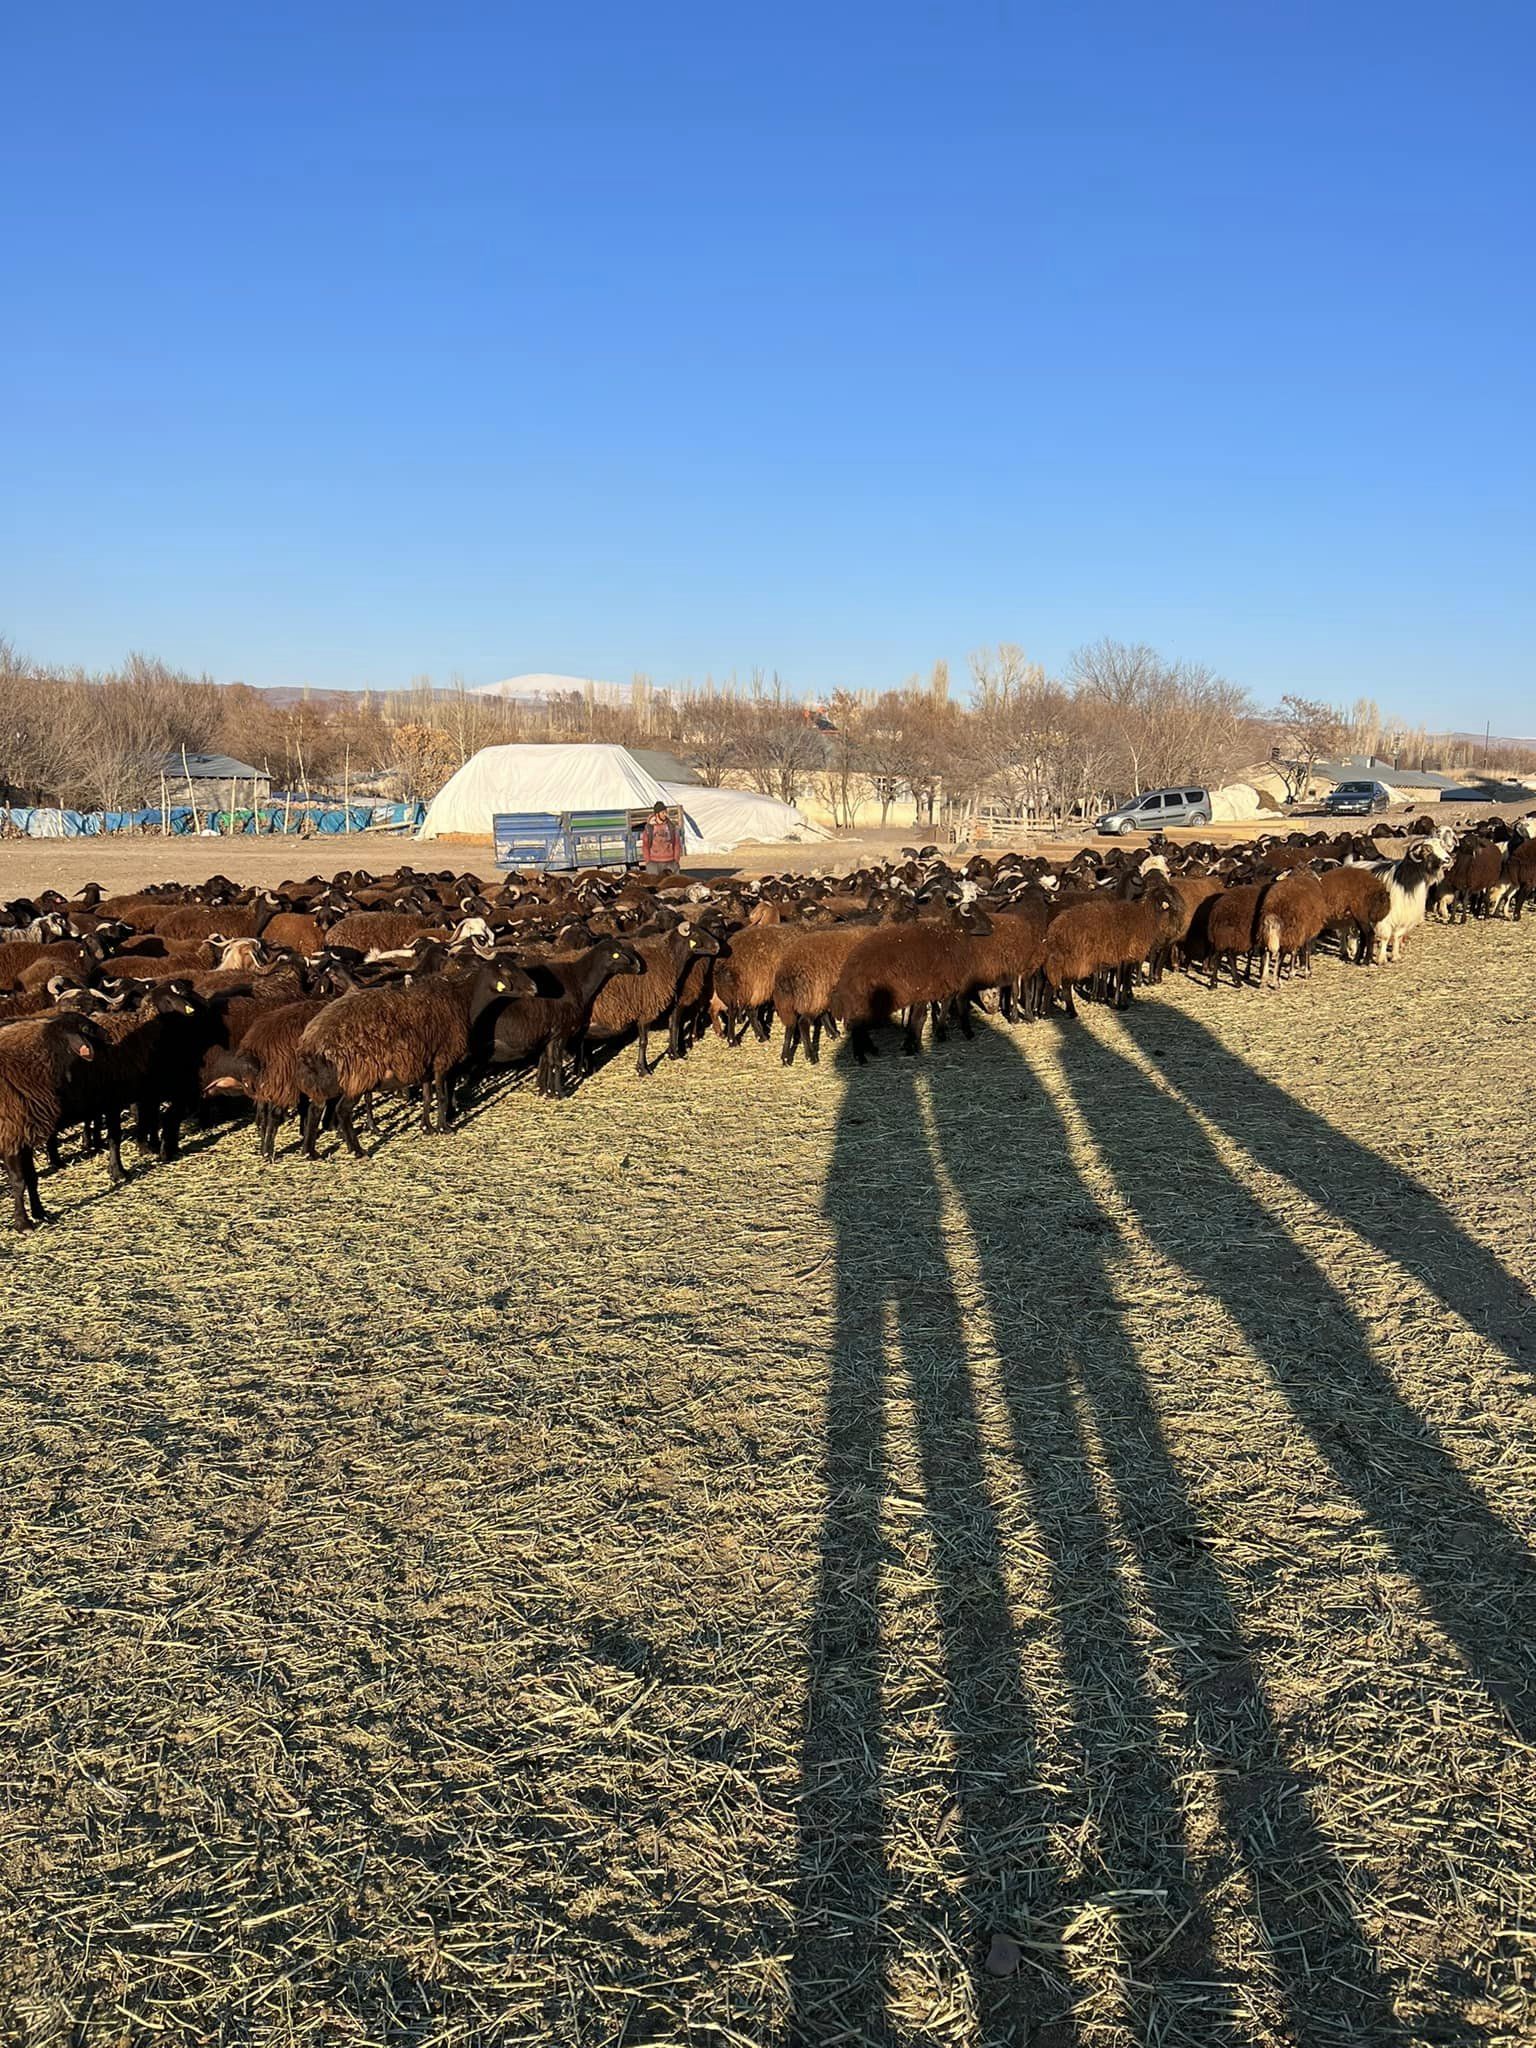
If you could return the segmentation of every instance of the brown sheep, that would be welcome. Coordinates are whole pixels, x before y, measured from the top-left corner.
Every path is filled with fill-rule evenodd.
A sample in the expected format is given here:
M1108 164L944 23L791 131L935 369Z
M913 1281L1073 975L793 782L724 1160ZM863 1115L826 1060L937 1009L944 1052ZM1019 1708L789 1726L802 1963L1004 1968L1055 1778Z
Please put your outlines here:
M727 1044L738 1045L749 1027L765 1043L770 1034L766 1013L772 1001L774 981L779 965L791 946L812 926L809 918L754 926L733 933L715 965L714 976L715 997L723 1019L723 1029Z
M1495 841L1470 833L1457 847L1443 878L1441 886L1448 904L1448 920L1465 922L1470 914L1480 918L1489 915L1492 896L1503 876L1505 861L1504 849Z
M208 906L197 904L180 905L161 910L154 916L152 928L168 941L195 942L207 940L217 935L227 939L260 937L276 908L276 899L266 895L253 904Z
M115 1189L126 1177L121 1158L121 1115L126 1108L136 1110L141 1131L147 1131L157 1120L161 1102L179 1091L182 1045L176 1024L197 1014L200 1006L186 983L163 982L142 990L130 1006L101 1008L101 1002L122 1001L121 997L104 999L85 992L64 1002L84 1005L102 1040L95 1059L76 1073L61 1095L60 1128L76 1123L105 1127L111 1184ZM50 1163L58 1165L56 1150L50 1145Z
M102 1042L94 1024L84 1018L56 1015L10 1025L0 1036L0 1157L12 1192L14 1228L22 1232L50 1219L39 1198L35 1151L55 1137L61 1117L61 1099L79 1065L93 1061Z
M0 945L0 992L11 992L40 987L54 974L67 973L80 980L88 979L97 959L95 948L75 938L51 941L13 941Z
M309 1099L304 1128L304 1154L314 1158L321 1105L334 1100L338 1127L351 1153L363 1157L353 1122L352 1104L379 1089L401 1092L422 1088L422 1129L431 1133L434 1101L437 1131L447 1130L452 1119L451 1081L468 1052L472 1027L483 1010L500 996L532 994L534 985L525 973L502 963L488 963L469 973L442 972L424 975L407 985L360 989L329 1003L307 1024L300 1041L297 1068L300 1089Z
M234 1042L236 1050L214 1049L203 1063L204 1093L212 1095L244 1094L255 1106L259 1157L268 1163L274 1159L277 1132L286 1116L297 1112L303 1099L299 1081L299 1047L304 1029L327 1005L331 998L311 998L261 1008Z
M1050 896L1043 889L1031 888L1015 894L1004 906L989 909L991 935L976 939L971 953L976 975L966 997L994 989L998 992L1000 1013L1010 1020L1016 1015L1029 1023L1038 1015L1046 937L1050 922Z
M1255 926L1256 949L1261 957L1260 986L1277 986L1283 960L1288 960L1300 975L1310 974L1310 948L1328 925L1328 904L1316 875L1308 868L1298 866L1274 882L1265 891L1258 910Z
M1104 974L1112 985L1115 1007L1124 1008L1130 1004L1132 975L1164 942L1180 911L1179 900L1162 874L1155 874L1144 883L1131 883L1132 894L1102 891L1089 900L1072 905L1053 919L1047 931L1041 970L1049 1006L1061 995L1067 1014L1075 1018L1074 988L1095 983Z
M1202 873L1187 872L1170 877L1170 885L1178 902L1173 921L1164 943L1152 963L1152 981L1160 982L1166 968L1178 969L1185 945L1203 903L1220 892L1224 884L1218 876Z
M990 917L976 905L938 910L928 904L913 922L882 926L870 931L849 955L828 1004L828 1013L849 1028L851 1050L861 1064L874 1053L872 1027L905 1013L902 1053L920 1053L923 1023L932 1011L936 1036L942 1036L942 1018L956 998L965 994L976 978L977 942L992 937ZM961 1011L961 1031L971 1036L969 1020Z
M308 959L321 951L326 942L326 934L319 919L311 913L286 910L274 914L260 936L269 947L292 951Z
M1326 910L1326 929L1337 935L1342 953L1349 942L1354 948L1354 957L1364 964L1369 964L1375 927L1387 917L1390 907L1390 891L1380 876L1363 867L1347 865L1325 869L1318 877Z
M408 948L417 938L425 936L448 938L450 929L442 920L415 912L363 910L348 912L331 925L325 936L328 947L353 948L367 956L395 952Z
M784 1028L782 1063L792 1064L797 1047L803 1045L808 1063L817 1064L823 1023L837 1031L827 1008L848 959L873 928L871 923L850 921L810 930L798 926L782 927L795 932L795 940L781 953L770 993L774 1010Z
M1215 989L1223 961L1230 963L1234 985L1240 985L1236 958L1240 952L1250 963L1256 946L1256 924L1259 907L1269 883L1245 883L1227 887L1200 904L1189 934L1191 953L1209 963L1209 986Z
M579 1073L589 1071L591 1041L621 1037L633 1028L637 1035L637 1073L648 1076L648 1031L674 1011L690 969L700 960L719 955L721 941L712 930L683 921L665 935L635 941L632 948L645 965L640 976L620 976L607 982L592 1005L582 1037L574 1042Z

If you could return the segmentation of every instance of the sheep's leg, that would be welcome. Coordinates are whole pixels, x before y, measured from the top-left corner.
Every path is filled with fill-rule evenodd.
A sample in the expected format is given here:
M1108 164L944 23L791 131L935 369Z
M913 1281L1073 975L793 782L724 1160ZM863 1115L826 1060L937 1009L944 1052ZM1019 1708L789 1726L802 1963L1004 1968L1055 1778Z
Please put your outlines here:
M765 1003L755 1007L751 1013L752 1029L759 1042L770 1043L772 1010L771 1003Z
M1115 1007L1123 1011L1132 1007L1134 971L1129 965L1122 965L1119 971L1119 984L1116 997Z
M563 1037L556 1035L548 1041L545 1054L547 1065L545 1081L545 1091L552 1099L564 1100L568 1092L565 1076L565 1046Z
M801 1019L797 1015L785 1023L783 1042L781 1052L781 1062L786 1066L792 1065L800 1042L800 1031Z
M974 1040L974 1032L970 1016L970 1002L968 997L962 995L954 1004L955 1015L963 1037L968 1040Z
M455 1113L453 1077L450 1073L438 1076L436 1087L437 1099L437 1128L440 1133L451 1129Z
M819 1014L807 1027L806 1020L801 1020L803 1040L808 1062L813 1065L819 1064L819 1051L824 1019Z
M642 1022L637 1028L637 1073L642 1078L648 1076L650 1069L647 1056L648 1047L649 1025Z
M181 1116L179 1108L174 1105L167 1105L160 1119L159 1157L162 1163L167 1163L178 1156Z
M879 1056L867 1024L852 1024L850 1028L850 1046L857 1064L863 1066L868 1060Z
M934 1044L947 1042L948 1028L944 1006L936 1002L928 1005L931 1018L932 1034ZM914 1005L918 1017L917 1036L920 1043L922 1031L922 1023L921 1010ZM911 1028L911 1013L909 1013L909 1032Z
M672 1006L668 1021L668 1043L666 1057L674 1061L681 1059L684 1053L684 1029L683 1008L679 1001Z
M1075 1020L1078 1016L1074 994L1073 984L1069 976L1061 986L1060 992L1062 996L1065 1013L1068 1017Z
M270 1163L275 1160L276 1141L280 1118L280 1112L276 1104L262 1104L258 1110L258 1152L263 1161Z
M45 1147L46 1158L50 1171L58 1172L61 1167L61 1158L58 1134L54 1132L49 1134L46 1140Z
M336 1099L336 1118L337 1126L348 1148L354 1156L361 1159L366 1156L355 1129L353 1118L353 1105L347 1097L341 1096Z
M51 1220L49 1213L44 1207L40 1199L35 1158L32 1148L28 1146L22 1149L19 1158L20 1169L33 1220L40 1223Z
M310 1160L317 1159L317 1141L322 1113L322 1104L317 1098L306 1098L301 1115L301 1155Z
M20 1154L8 1155L4 1158L4 1167L13 1202L13 1227L19 1231L26 1231L33 1227L26 1205L27 1184L20 1165Z
M106 1112L105 1121L109 1168L109 1183L114 1188L121 1186L126 1177L121 1158L121 1122L119 1109L115 1106Z
M900 1050L904 1055L913 1056L921 1054L923 1025L927 1014L927 1004L915 1003L908 1007L906 1018L906 1027Z

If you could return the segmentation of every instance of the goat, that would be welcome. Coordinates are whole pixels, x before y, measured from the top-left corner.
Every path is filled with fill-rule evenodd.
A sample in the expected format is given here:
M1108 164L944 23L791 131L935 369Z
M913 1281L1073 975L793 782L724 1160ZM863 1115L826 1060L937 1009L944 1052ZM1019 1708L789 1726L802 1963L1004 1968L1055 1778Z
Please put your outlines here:
M1375 874L1388 886L1389 910L1376 925L1373 936L1373 960L1390 964L1401 960L1407 933L1424 923L1430 890L1447 865L1442 841L1432 840L1413 843L1400 860L1368 863L1365 871Z

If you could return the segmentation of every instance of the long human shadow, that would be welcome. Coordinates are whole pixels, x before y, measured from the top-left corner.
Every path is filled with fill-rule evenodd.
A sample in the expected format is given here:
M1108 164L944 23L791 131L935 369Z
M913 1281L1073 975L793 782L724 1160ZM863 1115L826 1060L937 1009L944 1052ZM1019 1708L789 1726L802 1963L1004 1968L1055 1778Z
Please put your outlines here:
M836 1316L824 1426L824 1520L809 1636L809 1690L803 1739L789 2040L795 2048L836 2041L871 2043L921 2038L921 2028L893 2013L891 1975L910 1920L939 1921L939 1942L973 1969L983 2039L1071 2044L1070 1991L1051 1958L1031 1950L1028 1968L1008 1979L981 1970L989 1935L1028 1918L1054 1924L1066 1910L1052 1843L1066 1816L1035 1770L1036 1727L1023 1676L1022 1644L1007 1589L1002 1531L984 1479L982 1431L968 1365L962 1308L945 1254L936 1175L912 1063L885 1059L864 1070L841 1057L847 1080L823 1201L836 1237ZM922 1769L922 1785L893 1787L886 1701L936 1665L940 1673L936 1710L948 1741ZM925 1896L893 1868L892 1841L915 1788L921 1826L950 1826L964 1877L961 1901L942 1885ZM893 1502L892 1412L898 1402L909 1417L921 1493L887 1535ZM927 1607L891 1582L926 1537L939 1640L902 1638Z
M1065 1122L1027 1063L999 1031L990 1030L960 1059L933 1058L928 1073L933 1122L946 1177L965 1213L986 1297L1019 1480L1048 1553L1072 1696L1073 1737L1099 1822L1097 1889L1162 1900L1161 1909L1128 1934L1127 1977L1141 1989L1131 2020L1140 2038L1163 2039L1174 2007L1186 2033L1217 2042L1247 2038L1223 1970L1210 1956L1207 1896L1232 1873L1207 1851L1195 1874L1180 1821L1180 1803L1122 1593L1122 1552L1152 1615L1164 1667L1215 1790L1232 1856L1251 1888L1292 2039L1401 2043L1387 1988L1352 1912L1342 1863L1314 1821L1245 1643L1242 1621L1205 1546L1200 1514L1168 1444L1138 1356L1138 1331L1119 1299L1110 1263L1118 1232L1071 1161ZM1088 1463L1089 1435L1097 1442L1114 1530L1095 1504Z
M1227 1310L1345 1492L1378 1530L1487 1691L1523 1736L1536 1735L1536 1559L1457 1464L1429 1422L1402 1396L1346 1297L1225 1162L1187 1104L1160 1087L1124 1052L1083 1030L1064 1051L1076 1101L1120 1190L1166 1258ZM1295 1112L1314 1152L1307 1179L1340 1199L1342 1218L1354 1225L1355 1210L1341 1205L1347 1174L1368 1174L1375 1156L1287 1098L1257 1076L1248 1102L1262 1101L1276 1122ZM1192 1043L1187 1018L1151 1005L1133 1029L1149 1048ZM1433 1228L1446 1254L1460 1235L1444 1216ZM1161 1063L1170 1082L1185 1083L1192 1059ZM1217 1067L1217 1052L1197 1025L1201 1059ZM1251 1149L1258 1134L1245 1122L1232 1135ZM1408 1178L1377 1160L1387 1187Z
M1528 1370L1536 1366L1536 1298L1529 1284L1512 1275L1487 1248L1468 1235L1420 1180L1343 1132L1254 1069L1194 1017L1163 1003L1142 1003L1123 1017L1124 1028L1142 1049L1152 1049L1165 1074L1191 1104L1267 1168L1282 1177L1424 1283L1449 1308Z

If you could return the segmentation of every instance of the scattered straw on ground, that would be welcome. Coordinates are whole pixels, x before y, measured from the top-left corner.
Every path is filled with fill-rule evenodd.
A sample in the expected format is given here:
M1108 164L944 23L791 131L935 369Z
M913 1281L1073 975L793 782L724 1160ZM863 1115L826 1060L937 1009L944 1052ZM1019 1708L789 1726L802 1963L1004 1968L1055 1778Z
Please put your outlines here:
M1170 985L1131 1013L947 1044L922 1061L781 1071L776 1049L707 1047L642 1084L621 1057L565 1106L504 1090L446 1140L400 1128L373 1162L256 1165L249 1130L231 1129L110 1197L101 1162L73 1163L53 1186L54 1229L6 1246L0 1435L8 1484L0 1817L0 2038L40 2044L884 2043L931 2044L1512 2043L1536 2033L1533 1322L1528 1049L1536 924L1429 932L1399 971L1321 967L1274 997Z

